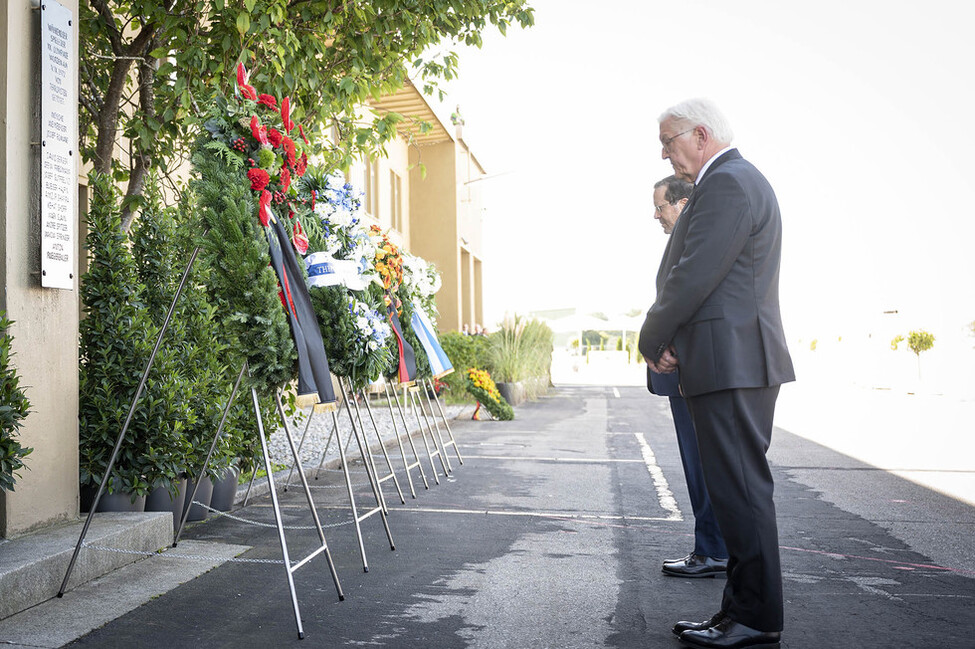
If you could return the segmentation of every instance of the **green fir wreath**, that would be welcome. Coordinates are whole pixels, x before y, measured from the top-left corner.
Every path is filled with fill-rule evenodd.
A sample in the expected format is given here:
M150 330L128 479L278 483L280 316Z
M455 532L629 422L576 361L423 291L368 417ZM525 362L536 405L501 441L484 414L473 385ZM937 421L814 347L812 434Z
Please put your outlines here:
M514 412L512 407L501 395L489 373L485 370L474 368L469 368L466 373L465 388L477 401L483 405L494 418L501 420L514 420Z

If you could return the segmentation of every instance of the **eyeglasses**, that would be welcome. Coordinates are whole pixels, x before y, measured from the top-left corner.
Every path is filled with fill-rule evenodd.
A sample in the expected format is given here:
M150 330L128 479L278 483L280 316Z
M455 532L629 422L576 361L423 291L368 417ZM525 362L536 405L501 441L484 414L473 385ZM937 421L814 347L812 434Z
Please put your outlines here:
M654 206L656 211L658 214L662 214L663 210L663 208L669 205L674 205L671 203L665 202L665 203L657 205Z
M675 135L665 140L661 140L662 148L669 153L672 142L677 138L687 133L691 132L696 129L692 128Z

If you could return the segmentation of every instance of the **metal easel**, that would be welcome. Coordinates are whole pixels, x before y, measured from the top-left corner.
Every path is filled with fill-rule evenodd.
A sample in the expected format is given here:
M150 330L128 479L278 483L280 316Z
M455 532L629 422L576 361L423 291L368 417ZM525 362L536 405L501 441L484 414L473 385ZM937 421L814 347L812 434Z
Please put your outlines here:
M90 525L106 487L155 359L176 308L179 298L184 290L200 249L198 245L193 251L182 276L145 367L125 420L118 436L105 471L74 550L57 596L62 598L82 547ZM317 513L299 463L299 471L322 544L315 551L292 566L288 552L281 515L273 482L273 473L267 448L256 389L252 387L251 391L272 499L293 606L299 639L304 637L293 577L295 571L319 554L325 554L340 601L344 598ZM226 418L247 366L245 361L237 378L203 468L204 472L221 434ZM297 462L297 452L280 403L280 398L276 395L279 411L284 421L288 438ZM189 511L187 506L179 529L174 536L175 547ZM200 480L198 479L191 500L195 496Z
M411 472L414 467L418 469L425 489L429 489L429 485L413 440L410 434L403 411L396 396L395 388L391 390L389 384L384 382L383 384L391 419L400 449L412 496L416 498ZM399 432L393 407L394 402L403 425L403 433L411 449L415 461L410 463L407 458L404 446L402 442L402 437Z
M435 483L439 485L440 483L435 464L434 457L440 454L438 449L431 451L425 432L416 407L414 397L418 389L413 381L406 383L402 383L404 404L408 404L413 414L415 420L419 429L421 438L432 468ZM404 411L401 410L401 416ZM406 426L404 418L404 427ZM447 475L445 469L445 476Z
M448 436L449 441L443 443L444 448L449 446L453 446L454 451L460 464L463 465L464 461L460 453L455 439L450 428L448 421L434 386L433 380L428 379L427 383L429 390L426 396L429 404L431 400L430 394L433 394L432 401L436 405ZM432 404L431 406L431 414L432 412Z
M375 420L372 415L371 407L369 407L368 397L364 390L360 389L352 399L351 402L356 412L356 420L363 440L376 482L380 494L382 494L381 486L383 482L392 480L402 505L406 502L404 497L384 443ZM376 467L368 436L362 418L361 409L359 405L359 397L365 404L381 451L385 460L388 474L381 477ZM384 508L388 515L388 510L385 506L385 498L383 497ZM340 385L344 384L340 376ZM349 388L351 389L351 382Z

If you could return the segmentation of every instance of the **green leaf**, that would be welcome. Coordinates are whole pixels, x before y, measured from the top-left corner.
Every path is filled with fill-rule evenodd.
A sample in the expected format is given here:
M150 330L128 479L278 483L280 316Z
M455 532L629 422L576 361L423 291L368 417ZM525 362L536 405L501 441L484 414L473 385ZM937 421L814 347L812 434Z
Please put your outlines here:
M249 15L245 13L242 13L237 16L236 24L238 32L242 37L246 34L250 27L250 20Z

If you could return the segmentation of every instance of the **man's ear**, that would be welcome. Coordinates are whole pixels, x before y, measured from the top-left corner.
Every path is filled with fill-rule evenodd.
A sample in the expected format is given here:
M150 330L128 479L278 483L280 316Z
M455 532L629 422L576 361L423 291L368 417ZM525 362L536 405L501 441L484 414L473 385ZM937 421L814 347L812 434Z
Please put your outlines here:
M686 198L682 198L677 202L678 212L682 212L684 208L688 202L689 199L685 197Z
M692 134L696 139L698 143L700 149L706 148L707 145L710 140L710 135L705 127L700 125L695 127Z

